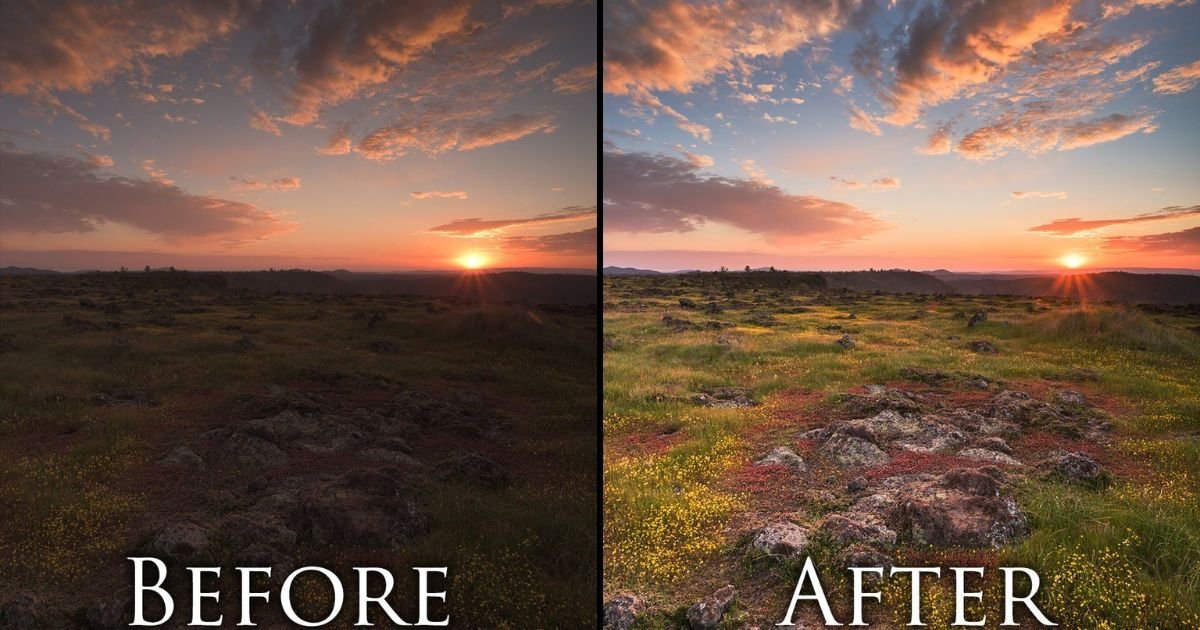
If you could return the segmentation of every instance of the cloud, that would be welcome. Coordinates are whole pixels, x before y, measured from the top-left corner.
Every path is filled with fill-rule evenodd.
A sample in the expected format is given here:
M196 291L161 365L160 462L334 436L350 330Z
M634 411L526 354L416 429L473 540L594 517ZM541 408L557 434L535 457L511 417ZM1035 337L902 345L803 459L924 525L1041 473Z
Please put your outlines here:
M1106 18L1112 18L1121 17L1131 12L1137 8L1165 8L1173 6L1179 6L1193 3L1196 0L1108 0L1102 4L1102 15Z
M82 233L95 231L109 223L133 227L159 236L170 242L211 241L232 245L263 239L290 229L292 225L253 205L208 195L192 195L163 182L102 174L96 166L76 158L40 153L28 153L1 149L0 189L6 202L0 204L0 225L5 231L40 233Z
M529 115L514 114L494 119L470 122L439 116L437 111L427 111L410 115L395 124L377 129L366 136L355 146L354 151L368 159L383 161L400 157L414 150L433 155L452 150L465 151L483 148L520 139L538 133L553 133L557 128L554 118L548 114Z
M901 179L897 177L886 177L882 178L873 179L871 183L872 188L879 189L897 189L901 187Z
M190 119L180 116L174 116L168 113L163 113L163 119L169 122L176 123L183 123L196 124L195 120Z
M849 127L869 133L876 136L880 136L882 132L871 116L864 111L852 102L847 101L846 105L849 116Z
M514 74L514 78L519 82L526 82L538 79L542 77L555 68L560 65L558 61L552 61L526 71L519 71Z
M992 123L968 133L957 144L956 151L969 159L988 160L1003 156L1012 150L1019 150L1034 155L1052 150L1067 151L1115 140L1138 132L1151 133L1157 129L1154 113L1114 114L1090 120L1072 121L1063 113L1055 110L1057 105L1033 103L1020 112L1008 112Z
M921 154L930 155L937 155L946 154L951 151L952 143L950 137L950 128L947 126L943 126L934 130L927 139L924 145L915 148L914 151Z
M683 233L709 223L726 225L764 236L774 242L823 241L842 241L859 238L882 229L885 225L873 216L851 205L808 195L791 195L777 187L744 179L702 175L692 164L667 156L607 150L603 154L605 211L605 229L624 232Z
M415 200L436 199L440 198L464 200L468 198L468 194L463 191L451 191L447 192L439 191L419 191L410 193L410 197Z
M711 156L689 152L681 145L675 145L675 149L691 164L697 168L708 168L713 166L715 162Z
M596 206L587 207L573 206L553 212L542 214L534 217L521 219L490 219L474 218L458 219L430 228L429 232L446 236L465 237L482 237L493 236L513 227L527 227L588 219L596 216Z
M716 3L681 0L652 0L645 2L603 2L603 29L604 91L622 96L636 90L690 92L694 86L708 83L717 74L733 70L739 62L761 56L778 57L808 42L832 33L847 19L859 3L836 0L804 0L786 3L746 0Z
M573 94L585 92L595 89L597 70L596 64L588 64L566 71L553 79L554 93Z
M853 180L831 176L830 179L833 183L835 189L844 190L854 190L861 189L865 186L860 182Z
M1177 219L1200 216L1200 204L1188 207L1176 206L1167 207L1157 211L1126 218L1087 220L1075 217L1074 218L1058 219L1046 224L1033 227L1029 230L1059 236L1070 236L1111 226Z
M598 231L595 227L572 232L555 234L531 236L505 236L500 239L501 245L504 249L518 251L566 255L594 255L596 251L598 242Z
M308 125L317 121L321 109L354 98L373 87L386 83L401 69L427 56L435 45L467 31L475 26L468 18L470 3L464 0L419 0L412 2L342 3L331 4L312 14L305 36L295 52L293 74L286 96L292 111L281 119L295 125Z
M252 178L246 178L231 176L230 179L236 182L235 190L259 190L282 191L289 191L299 189L302 183L300 177L285 177L273 179L269 182L265 182Z
M41 88L33 88L30 94L33 102L48 112L51 117L62 115L72 119L78 128L105 142L111 142L111 130L106 126L92 122L88 118L71 107L63 103L60 99Z
M174 182L167 176L166 172L156 166L155 160L149 159L141 163L142 170L147 173L151 180L159 184L166 186L172 186Z
M1065 192L1060 191L1054 192L1022 191L1016 191L1011 193L1011 197L1015 199L1043 198L1058 199L1066 199L1069 195Z
M1122 71L1117 71L1114 75L1114 81L1121 83L1143 79L1148 73L1159 66L1161 62L1155 61L1150 61L1131 69Z
M251 128L277 136L282 136L281 130L270 116L257 107L251 106L251 116L249 122Z
M332 134L324 146L315 149L318 154L325 155L342 155L350 153L352 149L352 142L350 138L346 127L341 127Z
M257 3L234 0L180 4L126 0L99 3L80 0L66 0L49 5L35 0L5 0L4 18L0 23L0 91L15 94L27 94L41 90L60 90L85 92L108 81L116 74L134 68L138 62L161 56L175 57L235 31L248 20Z
M77 147L89 165L96 168L109 168L114 165L114 161L112 157L104 154L94 154L82 149L81 147Z
M1178 66L1153 78L1153 92L1161 94L1179 94L1192 90L1200 81L1200 59L1189 64Z
M901 179L897 177L886 177L873 179L869 184L864 184L855 180L832 176L828 179L833 183L834 188L840 190L854 190L863 189L868 187L875 190L886 190L897 189L901 187Z
M893 111L884 118L893 124L906 125L913 123L925 109L960 96L972 88L989 82L1001 75L1008 65L1017 61L1037 44L1065 30L1069 24L1072 0L1014 0L1010 2L947 3L926 5L906 28L907 37L895 52L895 77L882 95Z
M629 93L631 101L636 108L650 112L644 116L651 118L656 114L663 114L673 119L678 128L706 142L711 142L711 131L708 127L690 120L684 115L673 108L663 103L658 97L641 87L635 87Z
M768 178L764 170L757 166L756 161L752 159L744 159L739 161L739 166L744 173L749 176L750 180L761 185L771 185L775 183Z
M1138 251L1159 254L1167 253L1176 254L1200 254L1200 225L1175 232L1137 236L1125 236L1105 237L1103 245L1109 249L1132 251Z

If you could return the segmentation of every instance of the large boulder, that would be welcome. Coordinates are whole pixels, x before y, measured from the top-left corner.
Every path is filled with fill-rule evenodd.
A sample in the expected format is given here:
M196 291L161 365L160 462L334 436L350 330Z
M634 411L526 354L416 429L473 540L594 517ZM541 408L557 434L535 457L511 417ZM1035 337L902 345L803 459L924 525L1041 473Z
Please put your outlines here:
M623 593L615 596L605 603L603 625L604 630L630 630L636 621L637 617L645 611L646 606L644 601L638 595Z
M1026 535L1029 530L1028 521L1013 499L1000 495L998 483L993 475L980 470L958 469L946 473L932 481L911 483L900 494L887 515L888 522L900 535L901 539L934 546L985 547L999 547Z
M833 434L822 448L823 452L833 457L838 464L846 467L865 466L878 466L888 463L890 459L886 452L867 439L848 433L839 431Z
M793 523L785 521L769 524L757 532L751 542L753 548L773 556L793 557L801 555L808 547L809 539L807 530Z
M187 560L195 557L207 550L210 543L210 535L207 529L189 521L179 521L168 524L157 532L150 541L149 550L158 557L179 560Z

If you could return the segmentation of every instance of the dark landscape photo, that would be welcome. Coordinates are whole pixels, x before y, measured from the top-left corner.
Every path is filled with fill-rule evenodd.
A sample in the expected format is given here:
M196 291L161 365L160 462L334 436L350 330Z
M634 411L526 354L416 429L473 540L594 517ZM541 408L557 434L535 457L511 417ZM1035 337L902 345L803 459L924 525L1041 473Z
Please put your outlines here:
M771 3L660 0L605 2L603 10L603 600L607 628L813 628L859 620L873 628L950 627L960 619L1003 627L1006 569L1021 568L1039 576L1033 605L1060 628L1187 628L1200 626L1200 187L1200 48L1194 38L1200 6L1187 1L1013 0ZM937 567L915 587L921 603L912 611L913 579L896 568ZM1014 625L1048 627L1033 611L1018 603ZM850 568L876 568L857 590ZM1014 591L1028 594L1032 579L1020 572ZM977 568L960 588L954 568ZM819 581L828 611L811 598ZM880 593L865 599L857 618L854 594Z
M222 567L205 578L201 618L232 628L242 619L241 597L253 589L271 592L250 609L258 627L298 627L295 618L352 628L360 614L356 567L383 567L395 577L388 605L409 624L421 617L461 628L590 627L596 620L598 394L596 5L585 2L102 2L17 0L0 4L0 616L2 628L125 628L135 618L134 556L161 560L175 611L160 627L185 627L193 619L191 567ZM328 578L311 570L296 577L285 604L281 582L307 565L326 568L345 585L341 607ZM421 600L418 567L444 567L425 586L444 597ZM141 613L152 622L166 616L163 601L151 592ZM236 567L270 567L246 589ZM369 618L382 628L395 624L373 603ZM382 576L371 577L372 596L384 590Z

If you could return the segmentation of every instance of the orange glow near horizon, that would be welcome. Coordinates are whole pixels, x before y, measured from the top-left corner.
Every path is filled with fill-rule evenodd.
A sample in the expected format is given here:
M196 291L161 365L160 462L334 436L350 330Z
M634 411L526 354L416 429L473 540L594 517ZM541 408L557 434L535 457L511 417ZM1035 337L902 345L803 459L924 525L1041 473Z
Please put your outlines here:
M487 266L492 261L486 256L478 252L466 252L455 261L461 266L466 269L473 270L481 269Z
M1079 269L1087 263L1087 259L1082 255L1075 253L1069 253L1062 256L1059 261L1063 266L1069 269Z

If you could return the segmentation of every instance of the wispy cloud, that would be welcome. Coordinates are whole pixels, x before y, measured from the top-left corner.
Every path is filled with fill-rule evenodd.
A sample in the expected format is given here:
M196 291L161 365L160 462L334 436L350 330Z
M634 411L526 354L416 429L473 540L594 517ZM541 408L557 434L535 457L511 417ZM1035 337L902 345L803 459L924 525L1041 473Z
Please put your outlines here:
M455 199L464 200L468 198L468 194L463 191L417 191L410 193L410 197L415 200L438 199Z
M482 237L495 236L506 230L517 227L528 227L588 219L596 217L596 208L574 206L528 218L496 219L470 218L458 219L430 228L429 232L446 236L467 237Z
M1200 216L1200 204L1188 207L1174 206L1164 208L1158 211L1125 218L1087 220L1075 217L1055 220L1048 223L1030 228L1030 231L1038 232L1060 236L1068 236L1116 225L1132 224L1177 219Z
M1011 193L1011 197L1015 199L1045 198L1054 199L1064 199L1068 198L1068 193L1061 191L1050 192L1030 191L1015 191Z

